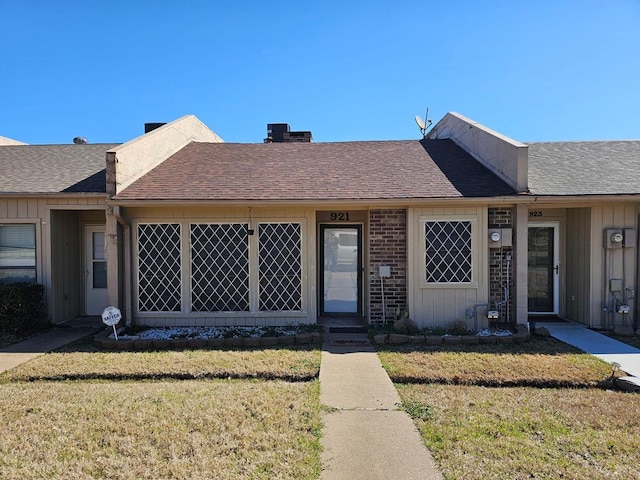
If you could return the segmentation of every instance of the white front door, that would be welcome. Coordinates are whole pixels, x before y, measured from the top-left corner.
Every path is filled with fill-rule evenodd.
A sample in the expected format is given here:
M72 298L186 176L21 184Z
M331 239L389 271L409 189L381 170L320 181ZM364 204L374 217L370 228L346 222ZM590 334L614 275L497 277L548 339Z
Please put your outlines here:
M529 314L558 315L559 309L559 222L534 223L530 222L528 228L528 308Z
M100 315L107 305L107 276L105 242L105 226L87 226L85 229L85 315Z

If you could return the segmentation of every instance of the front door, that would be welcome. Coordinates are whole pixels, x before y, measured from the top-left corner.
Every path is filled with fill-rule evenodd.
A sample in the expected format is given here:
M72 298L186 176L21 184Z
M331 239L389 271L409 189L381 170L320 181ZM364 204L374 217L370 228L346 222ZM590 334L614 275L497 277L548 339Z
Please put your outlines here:
M362 302L361 289L362 279L361 275L362 265L362 225L320 225L320 240L319 265L323 265L320 275L320 315L353 315L362 316Z
M534 224L530 223L528 229L528 314L555 315L559 314L559 266L558 255L559 251L558 238L558 223L553 222Z
M100 315L107 305L107 274L105 244L105 226L87 226L85 229L85 315Z

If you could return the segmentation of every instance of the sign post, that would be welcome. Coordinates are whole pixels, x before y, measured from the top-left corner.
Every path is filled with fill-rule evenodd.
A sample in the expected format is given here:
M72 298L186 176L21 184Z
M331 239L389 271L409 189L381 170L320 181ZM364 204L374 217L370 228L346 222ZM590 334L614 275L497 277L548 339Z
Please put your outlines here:
M103 311L101 315L103 323L108 326L113 326L114 335L117 342L118 339L117 332L115 326L119 323L122 318L121 311L117 307L111 306L107 306Z

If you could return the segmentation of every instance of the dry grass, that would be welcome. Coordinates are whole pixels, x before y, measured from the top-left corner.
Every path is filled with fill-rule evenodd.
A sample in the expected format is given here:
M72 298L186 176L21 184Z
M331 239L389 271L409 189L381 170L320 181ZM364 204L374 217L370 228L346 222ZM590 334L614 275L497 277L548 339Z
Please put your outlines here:
M0 441L0 479L58 478L110 478L114 479L205 478L235 479L258 478L318 478L320 469L319 452L320 423L317 381L305 383L289 383L278 381L191 380L151 382L78 382L7 384L0 386L0 421L4 428Z
M427 446L431 451L446 479L573 479L577 480L607 478L640 479L640 402L637 395L598 389L541 389L528 387L506 388L491 388L475 386L429 385L398 385L402 399L412 410L421 412L421 418L414 418Z
M536 339L525 345L462 346L415 349L385 348L379 355L399 390L405 408L414 420L446 479L581 479L604 478L640 479L640 401L637 395L596 388L609 385L610 366L553 339ZM568 385L579 388L563 388Z
M6 374L0 381L21 381L75 379L132 379L136 380L169 378L180 379L209 378L247 378L280 379L292 381L307 381L318 377L320 365L320 352L317 348L304 346L285 348L246 350L198 350L143 352L110 352L98 351L90 342L84 340L55 353L48 354L35 359Z
M320 421L318 374L321 351L311 348L289 348L245 351L121 352L96 352L88 342L81 342L60 352L44 355L0 376L0 479L71 478L158 479L283 479L320 478Z
M379 352L382 363L394 382L411 383L436 383L491 386L537 386L556 387L561 386L572 387L597 386L611 374L611 367L606 363L551 338L536 338L525 344L500 345L452 346L423 347L419 349L403 346L397 348L387 347Z

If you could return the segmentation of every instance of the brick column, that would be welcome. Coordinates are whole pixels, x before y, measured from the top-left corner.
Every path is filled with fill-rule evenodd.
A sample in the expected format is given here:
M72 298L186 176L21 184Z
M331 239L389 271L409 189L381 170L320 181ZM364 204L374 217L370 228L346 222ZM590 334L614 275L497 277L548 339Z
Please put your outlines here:
M514 290L515 286L514 277L514 267L515 259L512 247L503 247L502 249L498 248L490 248L489 253L489 299L491 303L491 310L495 307L494 303L504 300L504 287L509 286L509 312L504 305L500 310L501 323L505 323L508 319L511 324L515 323ZM511 209L507 208L488 208L488 223L489 228L513 228L513 213ZM510 282L507 285L507 276Z
M397 307L406 308L407 304L407 213L405 209L382 210L378 209L369 211L369 269L371 273L369 281L370 312L369 317L372 322L382 321L382 297L379 265L390 265L391 277L384 279L384 289L387 320L393 320L393 314Z

